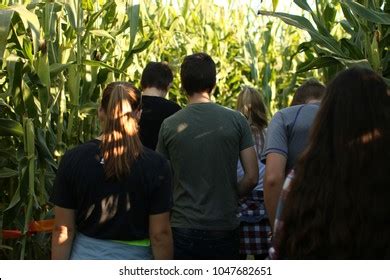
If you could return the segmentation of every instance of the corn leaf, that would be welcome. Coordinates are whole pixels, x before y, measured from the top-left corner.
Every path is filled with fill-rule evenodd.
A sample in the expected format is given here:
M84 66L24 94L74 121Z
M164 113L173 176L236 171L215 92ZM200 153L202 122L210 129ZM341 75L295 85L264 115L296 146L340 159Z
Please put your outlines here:
M317 57L311 60L305 62L298 65L296 73L301 73L309 71L314 69L318 69L331 66L337 64L341 63L333 57L327 56L323 56L325 57Z
M18 175L18 171L16 170L11 169L6 167L2 167L1 169L0 167L0 178L5 178L14 177Z
M273 11L276 11L276 9L278 5L279 0L272 0Z
M9 119L0 118L0 136L16 136L18 137L23 136L23 129L20 123L13 120Z
M138 4L134 4L136 5L131 5L128 9L127 13L128 15L130 27L130 37L129 50L131 51L133 47L135 40L136 35L139 29L140 11L140 5Z
M341 2L344 2L352 11L352 12L369 21L375 23L381 24L390 25L390 15L389 13L379 12L366 7L354 1L350 0L345 0Z
M92 66L105 68L109 69L114 72L123 74L127 74L126 73L120 70L105 63L100 61L90 60L84 60L83 64L84 63L86 65Z
M310 22L309 20L304 17L290 14L277 12L259 11L259 14L267 16L271 16L279 18L288 24L299 28L308 32L312 39L314 41L321 45L324 49L331 53L337 54L338 56L343 57L344 55L342 51L339 47L338 43L333 37L329 36L325 36L317 31Z
M115 41L115 38L108 32L104 30L90 30L90 33L93 35L101 37L105 37Z
M39 49L40 31L40 23L36 14L33 13L28 10L24 6L20 5L17 5L9 7L9 9L14 11L17 12L25 27L25 29L30 28L32 36L32 38L34 53L37 53Z
M10 25L12 17L14 12L10 10L0 10L0 61L3 60L3 57L5 49L7 44L7 40L10 29Z

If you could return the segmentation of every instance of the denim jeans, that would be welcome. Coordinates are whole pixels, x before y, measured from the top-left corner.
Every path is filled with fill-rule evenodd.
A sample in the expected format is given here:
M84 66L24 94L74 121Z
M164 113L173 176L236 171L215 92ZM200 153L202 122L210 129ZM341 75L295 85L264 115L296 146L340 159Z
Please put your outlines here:
M137 246L125 244L110 240L105 240L92 238L80 233L78 233L75 238L72 246L72 250L70 258L72 260L148 260L153 259L152 251L150 247Z
M187 260L191 259L198 260L220 260L239 259L239 232L238 228L234 230L227 231L203 230L183 228L172 228L174 244L174 259L181 260Z

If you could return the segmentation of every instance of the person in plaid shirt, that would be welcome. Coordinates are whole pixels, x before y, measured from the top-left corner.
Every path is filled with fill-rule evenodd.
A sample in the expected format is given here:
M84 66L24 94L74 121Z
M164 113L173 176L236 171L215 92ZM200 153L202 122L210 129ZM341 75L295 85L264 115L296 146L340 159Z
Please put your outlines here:
M250 195L240 200L238 211L238 216L240 220L240 255L242 259L246 259L248 255L254 255L255 259L263 259L267 256L270 245L270 239L271 229L268 217L265 209L263 191L263 178L265 170L265 165L259 161L263 148L267 121L266 108L259 92L251 87L244 87L238 98L237 109L248 119L255 142L255 148L258 156L259 172L259 180L256 186L253 190ZM241 163L238 161L237 176L239 181L244 173Z

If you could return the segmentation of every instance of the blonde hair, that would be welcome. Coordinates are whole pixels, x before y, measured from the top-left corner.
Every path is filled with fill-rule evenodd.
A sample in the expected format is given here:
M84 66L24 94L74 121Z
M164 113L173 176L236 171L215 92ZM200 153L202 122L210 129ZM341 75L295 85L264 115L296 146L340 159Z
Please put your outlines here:
M241 112L247 119L255 139L257 150L260 154L264 146L265 135L265 131L264 131L268 124L267 111L260 92L255 89L251 87L245 86L240 93L237 100L237 110Z
M118 179L129 174L132 165L142 152L142 145L138 135L138 123L134 111L140 110L141 104L141 92L130 83L124 82L112 82L104 89L101 103L101 107L105 114L105 118L102 133L102 139L101 148L104 161L104 167L105 175L107 179L114 177Z

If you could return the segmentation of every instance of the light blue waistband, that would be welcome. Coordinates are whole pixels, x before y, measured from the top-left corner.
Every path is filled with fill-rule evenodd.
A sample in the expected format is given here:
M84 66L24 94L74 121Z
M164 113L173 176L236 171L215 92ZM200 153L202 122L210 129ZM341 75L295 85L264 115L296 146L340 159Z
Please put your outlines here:
M153 259L152 251L150 246L138 245L114 241L112 240L107 240L92 238L78 232L73 242L71 255L70 259L75 260L144 260Z

